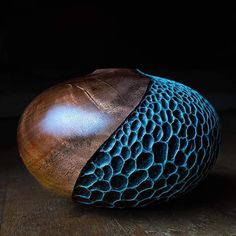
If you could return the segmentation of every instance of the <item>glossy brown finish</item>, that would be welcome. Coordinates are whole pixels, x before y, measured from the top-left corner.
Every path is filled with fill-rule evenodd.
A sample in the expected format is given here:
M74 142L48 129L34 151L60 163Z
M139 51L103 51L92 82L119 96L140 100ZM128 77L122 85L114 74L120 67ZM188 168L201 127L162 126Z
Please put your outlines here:
M41 184L59 193L70 196L77 178L81 170L88 160L101 145L115 130L138 104L145 93L149 82L149 79L137 73L136 71L127 69L101 69L79 79L71 80L60 84L47 90L33 100L23 114L18 127L18 144L20 154L26 166Z

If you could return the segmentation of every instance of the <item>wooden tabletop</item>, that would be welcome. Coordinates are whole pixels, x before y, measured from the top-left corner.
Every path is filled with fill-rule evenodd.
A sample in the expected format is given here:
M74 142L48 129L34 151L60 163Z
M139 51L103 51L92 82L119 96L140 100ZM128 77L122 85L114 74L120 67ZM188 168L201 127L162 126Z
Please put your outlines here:
M223 141L218 162L215 169L211 172L205 181L195 190L181 198L165 204L154 207L142 209L128 209L124 210L114 209L107 209L88 207L73 203L70 199L65 199L54 195L41 187L26 170L19 157L16 146L11 144L0 147L0 236L28 235L32 236L37 235L47 236L48 235L103 235L157 235L170 236L207 235L218 236L227 235L231 236L236 235L236 122L236 112L225 112L220 115L222 120L223 132ZM2 130L2 135L7 131Z

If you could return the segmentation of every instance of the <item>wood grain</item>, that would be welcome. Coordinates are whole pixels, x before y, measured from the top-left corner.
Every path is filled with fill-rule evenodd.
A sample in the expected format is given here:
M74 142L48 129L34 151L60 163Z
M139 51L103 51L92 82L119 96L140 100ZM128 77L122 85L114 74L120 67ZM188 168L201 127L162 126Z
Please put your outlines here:
M18 130L18 143L20 154L26 166L33 176L43 185L50 189L67 196L71 196L72 190L81 170L89 159L102 144L116 129L125 119L129 114L138 104L146 91L148 85L149 79L140 75L135 71L127 69L100 69L91 74L78 79L69 80L47 90L38 96L28 107L22 116Z

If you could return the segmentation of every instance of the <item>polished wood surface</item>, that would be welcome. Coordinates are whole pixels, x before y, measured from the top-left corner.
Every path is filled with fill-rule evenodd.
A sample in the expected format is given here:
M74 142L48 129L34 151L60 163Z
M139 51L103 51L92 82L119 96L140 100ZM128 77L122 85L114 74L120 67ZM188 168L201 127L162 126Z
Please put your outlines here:
M20 154L26 166L31 173L40 183L48 188L64 195L70 196L77 178L81 170L88 160L101 145L115 130L125 119L129 114L139 103L146 91L149 81L149 79L139 74L136 71L127 69L100 69L91 74L78 79L70 80L55 86L47 90L34 99L32 103L26 109L21 118L18 129L18 145Z

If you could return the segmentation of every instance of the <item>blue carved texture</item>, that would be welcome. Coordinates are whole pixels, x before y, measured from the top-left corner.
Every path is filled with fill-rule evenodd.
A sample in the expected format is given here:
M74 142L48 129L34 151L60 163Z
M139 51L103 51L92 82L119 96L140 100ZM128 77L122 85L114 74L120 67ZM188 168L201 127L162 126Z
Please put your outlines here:
M73 193L73 199L80 203L111 208L116 207L120 208L127 207L140 207L155 202L167 201L172 198L178 197L192 189L205 177L208 171L215 163L217 156L221 139L219 120L215 111L208 101L197 92L190 88L177 82L154 76L143 74L149 77L150 81L147 91L140 103L117 129L96 152L84 167L75 185Z

